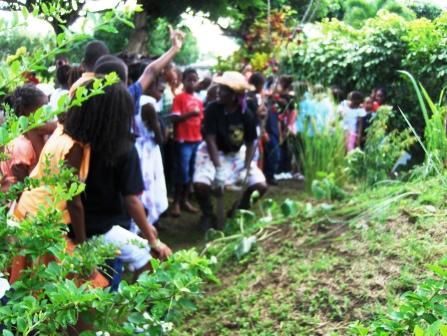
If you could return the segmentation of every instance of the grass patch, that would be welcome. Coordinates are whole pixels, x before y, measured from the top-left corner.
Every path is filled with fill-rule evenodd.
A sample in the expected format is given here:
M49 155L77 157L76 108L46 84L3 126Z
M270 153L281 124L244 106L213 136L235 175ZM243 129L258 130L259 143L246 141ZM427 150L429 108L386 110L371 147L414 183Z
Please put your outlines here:
M300 214L297 218L275 227L275 234L260 243L257 249L241 262L233 260L218 272L223 284L209 287L204 299L198 302L198 309L175 335L347 335L352 322L372 320L376 313L384 312L396 302L396 298L405 291L412 290L418 281L429 274L426 265L437 260L447 253L444 237L447 233L446 209L440 199L445 199L446 195L437 178L426 182L396 183L369 190L367 194L359 192L347 200L323 206L311 201L314 215Z

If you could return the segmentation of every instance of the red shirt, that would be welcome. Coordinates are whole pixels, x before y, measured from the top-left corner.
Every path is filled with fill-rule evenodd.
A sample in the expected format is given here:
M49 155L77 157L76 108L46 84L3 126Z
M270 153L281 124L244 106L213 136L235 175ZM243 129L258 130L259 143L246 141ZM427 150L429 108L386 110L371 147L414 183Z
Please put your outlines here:
M196 96L188 93L184 92L174 97L172 112L173 115L180 115L199 110L199 115L197 116L191 117L183 121L174 124L174 136L176 141L197 142L202 140L201 127L202 122L203 118L203 102Z

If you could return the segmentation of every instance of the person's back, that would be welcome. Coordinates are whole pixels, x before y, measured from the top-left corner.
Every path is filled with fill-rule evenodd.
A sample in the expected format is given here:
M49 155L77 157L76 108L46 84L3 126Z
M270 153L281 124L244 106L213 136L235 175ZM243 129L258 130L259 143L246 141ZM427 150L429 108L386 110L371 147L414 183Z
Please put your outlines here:
M129 142L128 149L124 153L117 157L113 164L106 162L100 153L92 152L89 175L86 181L86 189L82 196L86 216L86 229L87 237L105 233L115 225L119 225L125 228L130 228L130 218L127 214L124 207L122 196L129 194L140 194L143 190L141 172L139 168L139 161L134 144Z

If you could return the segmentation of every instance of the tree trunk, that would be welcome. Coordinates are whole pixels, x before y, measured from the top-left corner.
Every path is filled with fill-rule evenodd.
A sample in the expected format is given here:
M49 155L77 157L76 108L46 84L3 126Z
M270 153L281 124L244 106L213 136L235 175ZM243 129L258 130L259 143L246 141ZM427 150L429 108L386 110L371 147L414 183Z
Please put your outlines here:
M148 19L147 14L143 11L135 14L134 23L135 27L129 39L128 45L126 50L130 53L145 54L147 53L148 31Z

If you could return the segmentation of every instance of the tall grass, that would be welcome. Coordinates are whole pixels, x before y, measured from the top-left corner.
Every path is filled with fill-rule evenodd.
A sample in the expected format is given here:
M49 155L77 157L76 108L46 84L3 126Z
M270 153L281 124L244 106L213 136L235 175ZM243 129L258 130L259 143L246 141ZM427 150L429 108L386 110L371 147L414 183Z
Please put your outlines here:
M403 76L409 80L413 87L418 99L425 123L424 135L423 139L418 138L425 153L425 158L424 167L427 174L440 173L447 163L447 146L446 123L445 125L447 109L446 106L443 106L445 89L444 91L443 89L437 102L435 103L421 83L416 80L408 71L399 71ZM401 112L410 128L415 133L415 131L405 114L401 110Z
M331 125L328 125L321 129L316 128L312 119L305 125L307 131L297 134L294 149L297 156L300 160L302 170L305 177L305 185L306 191L311 191L312 182L322 176L329 175L333 175L337 185L341 185L344 181L345 143L345 134L340 121L338 120ZM315 132L309 132L310 128Z

